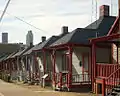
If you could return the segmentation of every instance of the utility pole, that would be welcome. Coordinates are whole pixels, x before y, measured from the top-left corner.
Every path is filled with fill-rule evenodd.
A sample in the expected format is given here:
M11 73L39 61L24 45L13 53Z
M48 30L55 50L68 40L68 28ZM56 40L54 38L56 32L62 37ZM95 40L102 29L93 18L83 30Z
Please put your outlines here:
M2 20L4 16L4 14L5 14L7 9L9 5L11 0L8 0L7 4L6 5L2 14L0 18L0 24Z

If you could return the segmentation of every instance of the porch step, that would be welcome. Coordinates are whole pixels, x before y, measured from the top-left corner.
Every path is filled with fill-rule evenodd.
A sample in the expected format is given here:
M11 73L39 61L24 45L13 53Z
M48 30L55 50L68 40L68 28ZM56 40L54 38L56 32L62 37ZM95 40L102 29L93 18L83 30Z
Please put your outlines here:
M112 89L111 93L108 94L108 96L120 96L120 85L116 86L116 87Z

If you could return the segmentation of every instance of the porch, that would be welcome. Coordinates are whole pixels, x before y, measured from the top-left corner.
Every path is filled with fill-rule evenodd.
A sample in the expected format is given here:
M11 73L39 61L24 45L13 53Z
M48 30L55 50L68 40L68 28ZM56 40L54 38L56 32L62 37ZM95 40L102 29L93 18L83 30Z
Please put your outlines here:
M76 45L78 46L74 45L75 46L71 45L67 45L67 46L56 48L57 49L52 51L54 52L51 54L53 67L52 77L53 82L53 86L55 89L62 90L67 89L69 92L71 89L78 88L85 86L90 88L91 86L91 75L90 73L91 69L90 65L91 67L90 58L90 47L88 46L84 46Z
M120 63L119 65L120 61L119 62L120 54L120 49L119 42L120 34L114 34L112 35L103 37L95 39L93 39L92 44L92 69L93 67L92 74L92 87L93 93L94 91L97 95L98 94L100 90L97 89L101 89L101 92L102 96L105 96L109 94L109 92L111 92L113 88L120 84ZM111 52L110 50L110 55L107 55L107 57L109 57L110 58L108 62L106 62L100 61L103 63L97 62L97 54L96 56L97 52L97 46L99 46L100 45L105 46L109 48L110 48ZM101 55L103 58L107 58L106 57L105 53L103 52L102 51ZM99 86L100 84L101 86L101 87Z

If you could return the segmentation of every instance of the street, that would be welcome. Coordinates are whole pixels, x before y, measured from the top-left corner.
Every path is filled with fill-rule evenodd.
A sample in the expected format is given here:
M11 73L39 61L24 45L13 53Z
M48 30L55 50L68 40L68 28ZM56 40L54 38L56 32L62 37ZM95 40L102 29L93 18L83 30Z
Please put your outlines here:
M11 83L7 83L1 80L0 81L0 96L69 96L67 95L72 96L90 96L90 94L88 93L80 93L68 92L64 92L52 91L54 90L40 88L39 86L24 86L18 85Z

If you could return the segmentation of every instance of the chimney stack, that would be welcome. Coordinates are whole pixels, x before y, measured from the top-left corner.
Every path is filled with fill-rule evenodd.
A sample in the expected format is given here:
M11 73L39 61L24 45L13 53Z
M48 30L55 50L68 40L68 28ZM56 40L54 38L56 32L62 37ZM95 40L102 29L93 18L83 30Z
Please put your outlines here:
M102 16L109 16L109 13L110 9L108 5L103 5L102 6L101 5L99 9L100 13L99 11L100 18Z
M46 36L42 36L42 38L41 36L42 42L46 41Z
M62 34L67 34L68 32L68 26L63 26L62 29Z

